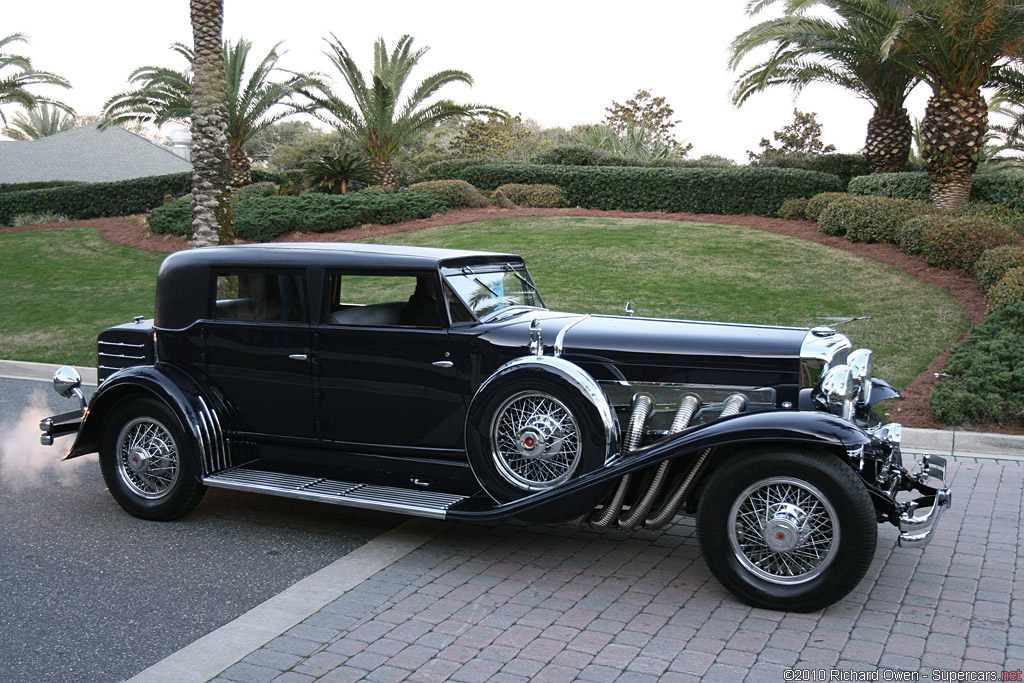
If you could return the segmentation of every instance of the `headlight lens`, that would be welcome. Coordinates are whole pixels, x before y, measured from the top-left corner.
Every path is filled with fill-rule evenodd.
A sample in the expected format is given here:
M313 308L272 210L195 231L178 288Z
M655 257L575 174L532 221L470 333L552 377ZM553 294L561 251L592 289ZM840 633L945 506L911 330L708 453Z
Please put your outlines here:
M847 363L834 366L822 376L816 398L819 404L832 412L836 412L832 407L838 407L838 412L845 420L853 420L856 406L866 407L870 401L872 372L872 352L867 349L859 349L849 354Z

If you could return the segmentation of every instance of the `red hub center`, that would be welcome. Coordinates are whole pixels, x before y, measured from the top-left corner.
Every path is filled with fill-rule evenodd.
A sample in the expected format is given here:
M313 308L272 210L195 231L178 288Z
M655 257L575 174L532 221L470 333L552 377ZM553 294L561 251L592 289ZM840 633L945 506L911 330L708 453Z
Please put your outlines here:
M528 448L532 448L534 447L536 442L535 441L532 437L526 437L524 441L524 445Z

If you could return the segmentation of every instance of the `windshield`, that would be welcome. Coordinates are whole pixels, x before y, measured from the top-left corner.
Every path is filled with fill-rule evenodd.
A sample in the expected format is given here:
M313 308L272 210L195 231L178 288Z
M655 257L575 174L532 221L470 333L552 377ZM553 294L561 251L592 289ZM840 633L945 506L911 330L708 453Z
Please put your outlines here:
M447 282L477 317L481 319L505 309L518 306L542 307L543 304L529 275L525 269L507 266L500 271L491 270L485 271L468 267L446 275Z

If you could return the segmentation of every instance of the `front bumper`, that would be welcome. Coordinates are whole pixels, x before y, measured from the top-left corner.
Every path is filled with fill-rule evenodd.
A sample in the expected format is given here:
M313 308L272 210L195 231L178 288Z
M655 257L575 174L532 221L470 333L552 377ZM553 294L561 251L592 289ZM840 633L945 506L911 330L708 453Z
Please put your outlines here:
M952 502L952 494L945 481L946 460L940 456L924 455L919 459L915 472L910 476L915 489L926 495L902 504L899 520L899 536L898 543L900 547L922 547L928 544L941 515Z

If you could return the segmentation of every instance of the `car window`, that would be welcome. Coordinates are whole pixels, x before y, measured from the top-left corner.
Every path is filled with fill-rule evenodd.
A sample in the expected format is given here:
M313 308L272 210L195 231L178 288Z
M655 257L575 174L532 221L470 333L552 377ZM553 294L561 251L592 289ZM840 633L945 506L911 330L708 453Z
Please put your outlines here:
M477 318L482 318L508 307L521 306L537 307L542 305L534 287L525 270L505 269L498 271L466 268L460 272L446 274L446 282L470 308Z
M302 322L307 319L305 293L302 275L297 273L271 273L254 271L218 273L216 284L216 296L213 315L215 319L257 321Z
M437 328L442 326L441 310L436 300L436 275L368 275L332 274L327 277L328 303L325 320L329 324L346 325L401 326Z

